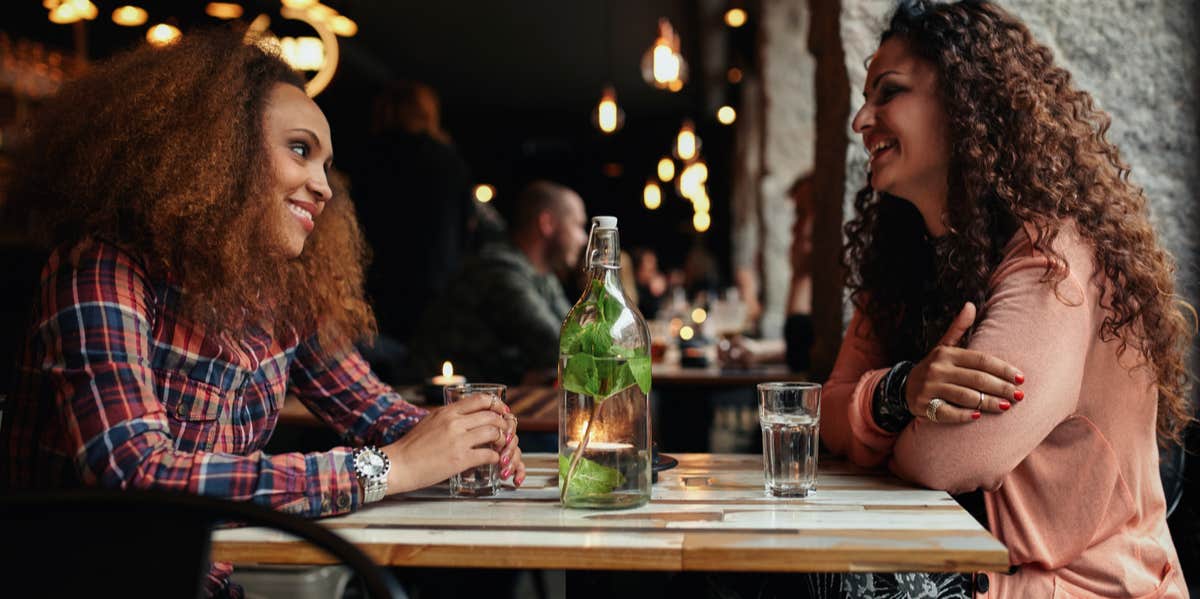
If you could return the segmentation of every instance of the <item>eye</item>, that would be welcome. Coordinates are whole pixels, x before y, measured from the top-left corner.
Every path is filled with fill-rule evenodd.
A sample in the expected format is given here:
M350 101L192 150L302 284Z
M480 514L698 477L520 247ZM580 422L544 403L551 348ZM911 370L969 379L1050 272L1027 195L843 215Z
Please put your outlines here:
M288 147L294 153L303 158L307 158L311 152L311 150L308 144L304 142L291 142Z
M881 104L885 103L903 91L903 88L892 85L883 85L880 89L877 102Z

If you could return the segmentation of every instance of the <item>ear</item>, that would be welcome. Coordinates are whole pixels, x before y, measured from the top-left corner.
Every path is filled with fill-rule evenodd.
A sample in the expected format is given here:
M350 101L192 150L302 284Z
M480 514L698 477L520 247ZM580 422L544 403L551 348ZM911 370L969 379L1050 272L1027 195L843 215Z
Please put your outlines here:
M551 237L557 229L556 219L550 210L545 210L540 212L537 219L537 224L539 231L543 237Z

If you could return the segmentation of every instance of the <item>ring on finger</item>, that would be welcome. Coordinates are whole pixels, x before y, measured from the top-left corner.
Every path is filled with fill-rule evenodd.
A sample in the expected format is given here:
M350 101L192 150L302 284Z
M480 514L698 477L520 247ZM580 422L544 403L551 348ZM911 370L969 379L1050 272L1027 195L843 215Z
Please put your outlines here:
M946 402L940 398L935 397L932 398L927 406L926 413L927 418L932 422L937 423L937 410Z
M491 398L491 402L489 405L489 410L493 410L496 402L497 400L496 396L493 395Z
M984 393L981 389L979 392L979 402L976 408L977 411L982 409L985 399L985 395Z

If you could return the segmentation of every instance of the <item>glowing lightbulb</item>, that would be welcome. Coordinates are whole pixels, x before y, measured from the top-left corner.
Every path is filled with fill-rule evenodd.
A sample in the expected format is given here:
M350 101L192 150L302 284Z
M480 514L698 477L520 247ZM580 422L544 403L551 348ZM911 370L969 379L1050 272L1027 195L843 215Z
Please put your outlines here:
M702 308L697 307L693 310L691 314L693 322L700 324L704 322L707 318L707 312Z
M297 38L285 37L280 39L281 52L284 59L295 69L305 71L315 71L320 69L325 60L325 50L323 42L317 37L301 37Z
M338 15L331 18L328 23L332 31L337 35L344 37L353 37L358 31L358 27L355 21L342 15Z
M139 26L145 23L148 17L147 12L143 9L135 6L128 5L119 7L113 11L112 16L113 22L119 25L128 27Z
M747 20L747 13L742 8L734 8L727 11L724 18L727 25L733 28L738 28L744 25Z
M603 133L610 134L621 128L624 122L624 113L617 104L616 94L613 86L606 86L602 92L602 96L592 114L593 124Z
M736 118L736 110L730 106L726 105L720 107L717 112L716 115L719 122L725 125L729 125L735 122Z
M669 182L675 177L675 167L674 163L670 158L664 157L658 162L657 169L657 174L660 180L664 182Z
M708 212L696 212L693 217L693 225L695 230L702 233L708 230L711 224L711 218Z
M659 19L659 33L650 49L643 56L641 66L644 80L649 84L659 89L669 89L673 91L679 91L687 77L687 66L680 52L680 41L667 19Z
M691 340L694 337L695 333L694 329L691 326L685 325L680 328L679 333L680 338L685 341Z
M243 12L242 6L231 2L209 2L206 6L206 14L212 17L227 20L236 19L242 16Z
M160 23L147 30L146 37L147 41L156 46L166 46L178 40L182 35L179 29L169 24Z
M651 179L645 185L643 193L644 204L647 209L654 210L660 207L662 195L660 187L655 181Z
M678 134L674 150L675 156L682 160L687 161L695 158L698 150L699 141L694 131L694 124L689 120L685 120Z
M474 187L474 196L477 201L481 203L488 203L495 197L495 189L492 185L486 184L480 184Z

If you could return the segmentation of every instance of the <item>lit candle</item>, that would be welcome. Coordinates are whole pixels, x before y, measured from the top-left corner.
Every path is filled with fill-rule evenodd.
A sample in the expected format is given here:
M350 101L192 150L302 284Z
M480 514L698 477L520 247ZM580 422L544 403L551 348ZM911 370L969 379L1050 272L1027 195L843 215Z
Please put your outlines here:
M455 375L451 361L444 361L442 368L442 375L432 377L430 384L437 386L445 386L466 383L465 377L461 375Z

